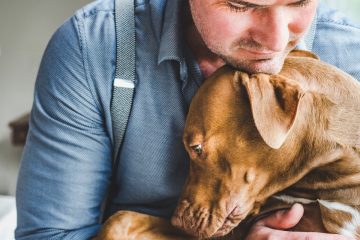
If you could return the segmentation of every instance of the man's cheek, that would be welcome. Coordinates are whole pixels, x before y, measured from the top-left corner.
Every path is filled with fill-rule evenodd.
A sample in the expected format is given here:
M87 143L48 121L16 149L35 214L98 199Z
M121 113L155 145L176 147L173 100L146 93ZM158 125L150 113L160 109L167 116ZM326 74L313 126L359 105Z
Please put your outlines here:
M293 20L291 24L289 24L289 29L291 33L296 35L299 34L304 34L304 33L310 26L313 20L314 15L315 15L317 3L314 1L311 6L309 6L303 9L297 9L293 10L292 17L293 15Z

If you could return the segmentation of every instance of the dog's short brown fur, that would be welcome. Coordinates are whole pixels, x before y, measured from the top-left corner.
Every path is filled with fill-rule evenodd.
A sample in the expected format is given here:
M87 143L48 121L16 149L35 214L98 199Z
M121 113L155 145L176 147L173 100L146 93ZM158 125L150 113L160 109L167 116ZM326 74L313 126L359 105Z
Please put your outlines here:
M257 74L249 75L227 66L220 69L202 85L191 103L184 134L184 143L191 159L189 176L172 220L173 224L198 238L221 236L227 234L239 224L251 223L249 216L263 216L277 209L287 208L294 202L305 203L305 213L302 220L293 230L339 233L360 239L360 213L360 84L348 75L337 69L316 59L314 55L301 51L295 51L286 59L282 71L277 75ZM112 229L125 227L121 218L114 218L107 221L101 234L101 239L176 239L169 235L173 230L166 220L143 215L125 212L132 220L133 231L122 232L123 236L111 237ZM239 239L246 232L241 224L228 238ZM155 238L146 238L146 234L157 233ZM136 238L127 237L134 232L138 234ZM145 220L145 231L140 228ZM183 235L178 239L187 239Z

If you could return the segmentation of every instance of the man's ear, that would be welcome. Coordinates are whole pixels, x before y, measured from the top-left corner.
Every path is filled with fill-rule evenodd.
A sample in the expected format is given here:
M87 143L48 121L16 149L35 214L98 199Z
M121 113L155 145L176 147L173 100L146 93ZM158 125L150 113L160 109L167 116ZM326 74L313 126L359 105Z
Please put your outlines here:
M295 49L296 50L292 50L288 55L290 57L306 57L315 59L320 60L320 58L315 54L311 52L303 50L299 50Z
M234 76L239 78L238 81L244 85L248 94L252 113L255 124L261 136L267 145L275 149L279 149L286 139L297 117L299 103L304 93L300 86L297 82L290 80L278 75L257 74L250 77L248 74L241 72L237 72Z

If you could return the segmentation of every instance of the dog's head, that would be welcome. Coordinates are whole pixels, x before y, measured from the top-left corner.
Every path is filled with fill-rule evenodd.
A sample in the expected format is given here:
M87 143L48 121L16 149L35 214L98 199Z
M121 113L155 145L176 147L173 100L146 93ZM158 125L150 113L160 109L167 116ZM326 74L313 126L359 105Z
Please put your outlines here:
M255 74L251 75L238 71L229 66L225 66L219 70L204 83L192 100L186 123L183 141L191 159L189 175L177 208L171 222L191 234L203 237L218 236L226 234L230 231L249 214L256 212L262 202L272 194L280 189L293 184L295 180L287 179L289 175L296 174L288 172L298 151L302 136L302 115L300 109L305 92L298 82L280 75ZM277 182L281 182L282 186L277 186ZM296 135L292 133L296 127Z

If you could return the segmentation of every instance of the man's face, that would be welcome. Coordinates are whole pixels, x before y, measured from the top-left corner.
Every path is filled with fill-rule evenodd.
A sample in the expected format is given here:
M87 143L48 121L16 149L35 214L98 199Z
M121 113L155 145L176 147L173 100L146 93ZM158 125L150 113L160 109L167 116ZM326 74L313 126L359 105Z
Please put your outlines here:
M195 25L208 48L227 62L235 67L251 73L257 72L261 72L273 74L278 73L281 69L286 55L294 48L311 24L317 5L318 0L189 0L191 11Z

